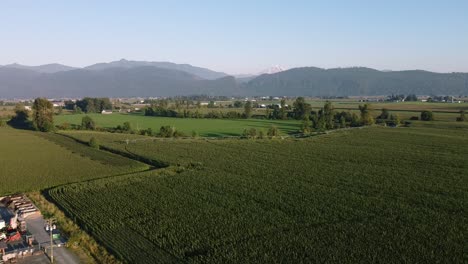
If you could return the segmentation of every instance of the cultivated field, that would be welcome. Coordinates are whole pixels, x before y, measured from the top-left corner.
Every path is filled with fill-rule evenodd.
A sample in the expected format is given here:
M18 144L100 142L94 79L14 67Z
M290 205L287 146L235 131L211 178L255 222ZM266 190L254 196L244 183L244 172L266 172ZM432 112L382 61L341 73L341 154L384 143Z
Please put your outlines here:
M399 263L460 263L467 260L466 238L468 234L468 162L468 140L466 128L443 129L435 127L389 128L374 127L335 132L303 140L224 140L220 141L188 140L160 141L141 137L142 141L121 143L128 135L85 132L66 132L82 140L95 136L108 147L173 165L161 170L62 186L48 191L54 201L117 256L129 263L180 262L199 263L269 263L332 262L349 263L376 262Z
M13 129L4 127L0 129L0 196L12 193L36 190L68 183L115 175L147 169L147 165L115 155L93 149L59 135L38 133Z
M296 132L300 129L300 122L293 120L284 121L280 120L241 119L237 120L219 119L189 119L161 117L152 117L140 115L132 115L115 113L111 115L91 114L88 115L96 122L97 126L104 127L114 127L128 121L134 129L142 129L151 128L155 131L159 131L160 127L170 125L189 136L191 135L192 131L196 131L201 136L208 137L231 136L239 136L247 128L253 128L267 130L270 126L275 125L284 134ZM55 124L61 124L65 122L72 124L81 124L81 120L84 115L63 115L55 117Z

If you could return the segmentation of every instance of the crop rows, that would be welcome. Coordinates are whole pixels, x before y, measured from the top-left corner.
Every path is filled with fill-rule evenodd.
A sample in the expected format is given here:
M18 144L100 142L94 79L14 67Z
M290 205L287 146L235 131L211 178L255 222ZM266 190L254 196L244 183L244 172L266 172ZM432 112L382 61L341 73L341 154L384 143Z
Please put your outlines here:
M122 135L111 135L99 133L69 133L81 139L94 136L108 147L132 152L145 157L184 167L198 163L195 168L175 174L168 169L63 186L50 190L50 195L63 209L116 254L126 262L150 263L161 262L222 263L347 262L463 262L468 232L468 173L468 139L463 130L447 130L442 134L439 129L419 128L370 128L360 130L341 132L305 140L261 141L238 140L226 141L149 141L126 144L121 141Z
M50 134L43 134L26 131L16 130L9 128L0 128L0 195L8 194L27 191L38 190L67 183L80 181L132 172L142 170L148 167L146 165L84 146L62 136Z

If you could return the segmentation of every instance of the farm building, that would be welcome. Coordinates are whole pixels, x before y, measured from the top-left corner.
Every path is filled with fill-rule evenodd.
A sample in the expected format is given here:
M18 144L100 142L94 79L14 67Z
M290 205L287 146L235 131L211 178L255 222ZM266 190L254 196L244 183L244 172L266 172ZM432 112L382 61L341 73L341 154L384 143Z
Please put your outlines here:
M113 113L112 110L104 110L100 113L103 114L112 114Z

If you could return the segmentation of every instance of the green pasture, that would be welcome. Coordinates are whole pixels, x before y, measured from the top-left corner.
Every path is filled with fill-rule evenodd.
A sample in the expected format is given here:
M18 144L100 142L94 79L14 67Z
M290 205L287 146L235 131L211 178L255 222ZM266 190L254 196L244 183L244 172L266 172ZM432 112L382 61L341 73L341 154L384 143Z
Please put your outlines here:
M201 136L208 137L231 136L240 136L245 128L254 128L267 131L269 127L274 125L284 134L293 133L298 131L300 127L300 122L293 120L274 120L252 119L238 119L234 120L226 119L197 119L181 118L155 117L139 115L134 115L114 113L110 115L94 114L88 114L96 123L99 127L115 127L121 125L125 122L130 122L133 129L145 129L150 128L158 132L161 126L173 126L190 137L192 131L196 131ZM61 115L55 117L55 124L59 125L66 122L72 124L80 125L83 115Z

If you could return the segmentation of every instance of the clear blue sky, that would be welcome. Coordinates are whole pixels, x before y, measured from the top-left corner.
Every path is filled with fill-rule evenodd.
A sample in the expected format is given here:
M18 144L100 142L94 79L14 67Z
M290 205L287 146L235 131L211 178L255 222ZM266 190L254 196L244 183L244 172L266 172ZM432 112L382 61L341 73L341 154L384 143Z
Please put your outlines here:
M82 0L76 1L54 0L0 1L0 65L17 62L22 64L35 65L56 62L74 66L83 66L99 62L106 62L123 58L134 60L169 61L196 65L230 73L254 73L275 64L290 68L300 66L334 67L365 66L380 69L423 69L441 72L462 71L468 72L468 1L371 0L313 1L237 0L189 1L170 0L164 1L129 1Z

